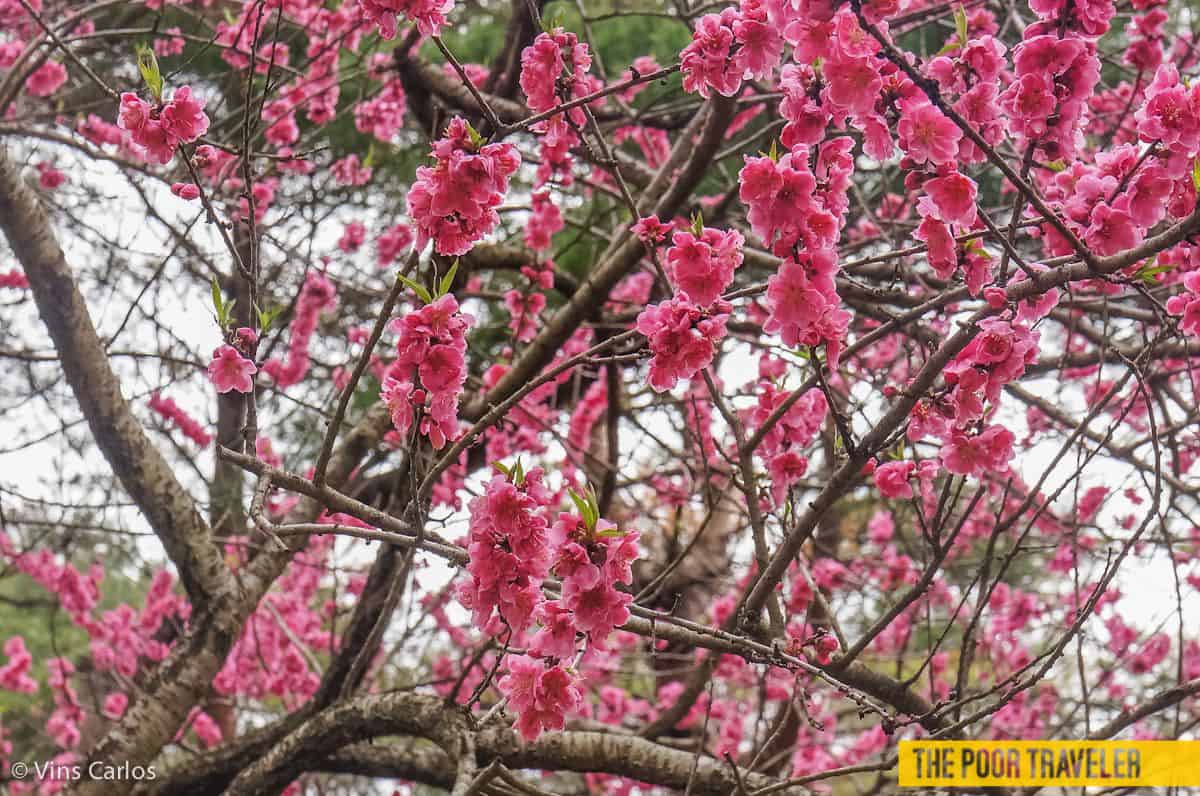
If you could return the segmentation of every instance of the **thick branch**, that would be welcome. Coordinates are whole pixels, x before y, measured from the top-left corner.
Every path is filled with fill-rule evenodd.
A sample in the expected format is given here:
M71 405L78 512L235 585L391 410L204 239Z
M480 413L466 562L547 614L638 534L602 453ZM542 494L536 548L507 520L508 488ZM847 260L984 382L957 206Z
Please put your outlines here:
M196 611L204 607L209 600L231 593L234 583L217 546L213 542L209 527L159 451L151 443L121 392L120 382L109 366L108 358L74 278L37 194L25 183L6 146L0 145L0 227L27 275L36 305L56 347L65 377L105 459L162 542Z

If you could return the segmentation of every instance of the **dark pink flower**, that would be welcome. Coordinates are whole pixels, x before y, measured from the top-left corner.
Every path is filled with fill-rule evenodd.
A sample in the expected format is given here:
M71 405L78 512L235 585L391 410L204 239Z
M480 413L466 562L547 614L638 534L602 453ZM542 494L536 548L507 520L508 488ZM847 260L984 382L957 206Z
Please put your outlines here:
M245 358L231 345L222 345L214 351L213 358L207 369L211 381L219 393L234 391L247 394L253 390L253 375L257 372L257 368L253 362Z

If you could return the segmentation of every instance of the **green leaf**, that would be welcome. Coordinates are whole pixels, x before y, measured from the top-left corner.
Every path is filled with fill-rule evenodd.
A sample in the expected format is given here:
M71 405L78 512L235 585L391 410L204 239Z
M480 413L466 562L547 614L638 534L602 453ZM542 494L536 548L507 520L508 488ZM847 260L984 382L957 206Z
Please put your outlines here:
M772 162L778 163L779 159L778 143L778 139L772 139L771 146L768 155Z
M506 466L498 461L492 463L491 466L497 471L502 474L511 479L511 469Z
M704 219L701 211L697 210L695 214L692 217L692 222L691 227L694 235L698 237L703 234L704 224Z
M144 80L156 102L161 104L163 93L163 78L153 49L145 44L139 44L136 49L137 62L138 68Z
M954 15L956 30L960 44L965 48L968 38L968 22L964 6L960 4L955 8Z
M1063 172L1066 168L1066 163L1062 160L1055 160L1057 161L1046 162L1045 167L1056 173Z
M1193 186L1197 193L1200 193L1200 157L1197 157L1193 163L1192 176Z
M1174 264L1168 263L1158 263L1153 261L1137 271L1136 277L1148 285L1153 285L1157 284L1157 276L1170 271L1174 269Z
M397 278L405 285L414 291L415 294L427 304L432 303L433 299L429 292L425 287L403 275L398 275Z
M258 319L260 332L265 332L270 328L274 321L282 312L283 308L278 306L263 310L255 306Z
M524 482L525 478L525 474L522 463L519 457L518 457L512 469L512 479L514 484L521 486Z
M616 528L601 531L595 534L597 537L606 538L618 538L623 537L628 534L626 531Z
M211 291L214 310L219 319L223 313L223 295L219 284L215 276L211 278Z
M595 526L589 521L591 514L591 510L589 505L587 499L577 493L572 489L568 488L568 493L572 501L575 505L586 527L590 530Z
M460 263L460 259L456 258L448 272L444 275L439 283L437 296L440 298L448 293L452 285Z
M467 133L473 149L478 150L483 146L484 140L482 136L474 128L469 122L466 125Z

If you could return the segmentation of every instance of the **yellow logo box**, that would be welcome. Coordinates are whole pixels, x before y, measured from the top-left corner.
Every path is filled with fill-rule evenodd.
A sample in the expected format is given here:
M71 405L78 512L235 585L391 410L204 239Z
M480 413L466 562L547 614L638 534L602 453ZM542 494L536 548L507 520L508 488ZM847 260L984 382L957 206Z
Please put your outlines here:
M904 787L1058 786L1063 787L1103 786L1108 787L1179 787L1200 786L1200 741L917 741L900 741L899 750L899 786Z

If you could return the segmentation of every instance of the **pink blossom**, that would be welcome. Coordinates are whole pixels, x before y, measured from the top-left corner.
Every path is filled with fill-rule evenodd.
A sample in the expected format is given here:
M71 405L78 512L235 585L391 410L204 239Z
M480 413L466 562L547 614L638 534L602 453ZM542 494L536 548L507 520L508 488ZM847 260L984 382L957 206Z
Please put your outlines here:
M124 692L113 692L106 696L103 703L102 710L104 716L114 721L118 720L123 716L128 705L128 698Z
M961 475L999 474L1004 472L1013 453L1014 434L1005 427L998 425L991 425L979 434L973 436L961 431L954 431L950 439L942 448L940 458L949 472Z
M587 44L580 42L574 33L557 28L540 34L522 51L520 85L526 96L529 108L536 113L544 113L565 102L584 96L589 92L590 82L587 75L592 59ZM540 131L562 131L564 121L561 113L536 127ZM568 116L577 126L585 123L585 116L579 107L568 112Z
M358 4L363 14L370 20L378 25L380 34L385 39L390 40L395 37L397 30L397 16L403 14L408 20L415 22L420 33L424 36L435 36L446 23L446 15L450 13L454 6L453 0L358 0Z
M388 81L378 94L355 105L354 109L355 127L361 132L366 133L385 143L392 143L403 125L407 108L407 99L401 80L395 78Z
M52 60L47 60L29 75L25 82L26 92L32 96L39 97L48 97L55 93L66 81L68 76L66 68L59 62Z
M0 288L21 289L27 289L29 285L28 279L22 270L16 269L12 269L6 272L0 271Z
M956 171L926 182L925 189L937 210L939 218L948 223L953 223L968 227L974 223L976 216L976 183Z
M186 201L192 201L200 197L201 193L199 187L193 183L180 183L179 182L171 184L171 192L175 195Z
M192 95L191 88L185 85L176 90L171 99L163 106L160 117L161 123L169 136L182 142L191 142L205 134L209 125L208 117L204 112L204 102L196 100Z
M358 250L365 241L366 235L366 226L357 220L346 224L343 229L343 233L337 244L339 249L343 252L349 254Z
M1178 72L1174 65L1168 63L1159 67L1147 91L1147 102L1134 114L1141 140L1148 142L1159 142L1167 146L1178 143L1188 151L1194 151L1200 142L1200 119L1197 115L1197 108L1187 89L1180 82Z
M1135 224L1127 211L1115 208L1105 203L1100 203L1094 208L1091 219L1091 224L1084 233L1084 241L1099 255L1112 255L1132 248L1141 242L1143 232Z
M214 351L213 358L207 369L210 379L219 393L237 392L248 393L253 390L253 375L257 372L257 368L252 361L245 358L231 345L222 345Z
M861 114L873 109L883 84L873 59L864 57L847 57L840 55L829 62L825 70L828 80L828 99L835 105L850 113Z
M416 237L410 226L399 222L386 230L376 241L377 263L380 268L386 267L394 262L400 254L409 249Z
M641 217L633 226L632 230L636 236L646 244L651 245L663 241L672 228L669 224L664 224L657 216Z
M698 237L691 232L676 232L673 237L673 246L666 251L667 270L679 290L701 306L707 306L717 300L728 285L732 282L734 271L741 265L743 257L741 250L744 240L741 234L735 230L723 231L711 228L704 228Z
M33 660L32 656L27 650L22 636L17 635L9 638L5 643L3 649L4 654L9 660L4 666L0 666L0 688L19 693L36 693L39 684L28 675L31 669Z
M512 331L516 340L526 342L535 338L538 329L540 314L546 305L546 296L539 292L524 293L518 289L508 290L504 295L505 305L510 314L509 327Z
M553 235L562 229L565 225L559 207L552 201L549 189L534 191L531 197L531 214L526 226L525 237L526 244L534 251L544 251L550 247Z
M706 14L697 21L691 42L680 54L684 91L697 92L704 97L710 97L713 90L725 96L734 96L741 88L743 72L735 67L731 54L735 39L733 25L739 16L734 8L727 8L719 14Z
M583 702L577 676L560 665L550 666L532 657L521 655L507 658L508 673L499 680L498 686L517 715L517 730L526 741L535 741L545 729L560 730L565 727L566 715L579 709Z
M500 220L495 210L507 189L509 179L521 162L514 146L506 143L482 144L462 117L455 117L448 126L446 136L434 144L433 151L438 163L433 167L422 166L417 169L417 177L408 194L408 213L417 225L417 247L422 248L432 238L436 251L446 255L460 255L465 253L481 238L492 231Z
M722 302L715 302L710 315L688 300L686 294L680 293L674 298L648 307L640 313L637 319L637 330L647 338L653 355L650 364L649 383L654 390L660 392L671 389L681 379L689 379L712 362L716 346L726 334L725 324L728 317L729 305Z
M573 613L558 601L546 601L539 606L536 615L540 628L530 641L529 649L531 653L539 657L549 658L570 659L575 652L577 633Z
M157 391L151 397L149 404L150 408L177 427L187 437L191 439L199 446L206 447L212 441L212 437L205 429L203 425L193 419L170 398L161 396Z
M323 274L314 270L307 273L298 298L291 326L286 360L273 358L264 364L263 371L281 387L288 387L300 382L307 373L309 365L309 345L322 313L332 309L337 303L335 286Z
M926 243L929 264L940 279L950 279L957 267L958 261L956 251L957 245L948 225L930 213L925 214L913 237Z
M900 102L901 115L897 128L900 147L917 162L927 161L937 165L948 165L954 163L962 133L955 123L928 101L910 100Z
M762 79L770 77L779 63L783 53L784 41L778 26L768 19L768 4L759 0L742 0L740 4L740 16L732 25L735 38L740 46L734 57L735 66L739 68L747 79Z
M141 148L146 156L164 165L170 161L176 148L182 143L188 143L202 136L208 130L209 120L204 111L204 102L194 99L189 86L182 86L173 93L172 99L159 106L152 106L130 91L121 94L117 125L130 132L134 143Z
M874 474L875 483L884 497L889 498L911 498L914 493L909 481L916 468L916 462L906 461L891 461L878 466Z
M421 409L419 429L438 450L458 434L457 406L466 378L466 332L473 320L472 316L459 312L458 302L450 293L393 322L393 328L399 332L397 343L397 358L387 373L397 384L384 396L390 407L397 429L402 432L408 429L404 407L410 404ZM399 386L403 381L412 385L419 379L422 390Z

